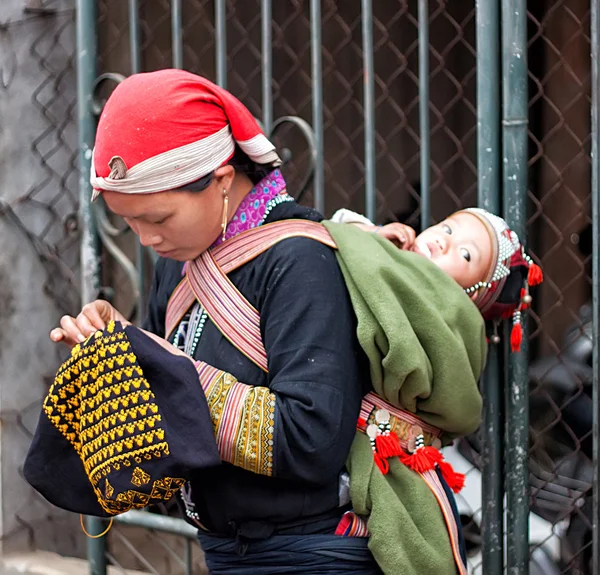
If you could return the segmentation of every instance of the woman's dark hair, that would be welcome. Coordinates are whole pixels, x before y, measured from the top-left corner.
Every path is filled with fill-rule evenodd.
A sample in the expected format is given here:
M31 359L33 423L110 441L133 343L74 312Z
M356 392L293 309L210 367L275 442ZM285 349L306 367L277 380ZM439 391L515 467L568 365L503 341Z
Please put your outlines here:
M236 145L233 157L228 163L238 172L244 173L251 181L255 185L261 181L265 177L274 169L272 166L264 164L258 164L250 159L247 155L240 147ZM198 180L180 187L179 190L198 192L202 191L208 187L212 181L215 173L211 172Z

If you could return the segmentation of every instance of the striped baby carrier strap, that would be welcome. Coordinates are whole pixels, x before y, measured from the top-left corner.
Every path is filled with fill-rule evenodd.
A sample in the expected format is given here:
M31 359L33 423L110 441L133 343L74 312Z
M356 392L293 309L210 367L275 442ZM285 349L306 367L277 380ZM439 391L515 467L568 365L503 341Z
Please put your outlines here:
M192 305L197 301L203 307L211 321L228 340L263 371L268 372L267 356L262 340L260 329L260 314L239 291L228 278L228 274L252 260L282 240L297 237L311 238L333 248L337 246L328 232L320 223L304 220L287 220L264 225L244 232L203 253L196 259L186 263L184 277L175 289L169 300L166 312L165 332L168 339Z
M337 245L323 225L305 220L287 220L264 225L244 232L203 253L196 259L186 263L184 277L175 289L169 300L166 313L165 331L168 338L194 303L198 301L216 327L239 351L268 374L268 360L260 329L260 313L233 284L227 275L255 258L282 240L295 237L310 238L337 250ZM374 424L381 426L375 419L384 412L393 426L392 433L398 434L402 447L415 440L420 441L420 436L425 433L429 449L438 448L440 432L417 419L414 415L395 408L371 392L363 400L357 431L369 434ZM451 511L451 506L437 475L433 469L418 469L417 473L425 480L439 504L446 523L459 573L465 573L459 552L458 527ZM365 520L348 512L341 522L351 521L354 528L337 530L339 535L368 536ZM385 423L377 434L386 438L390 436ZM373 436L374 446L382 443ZM422 430L416 439L414 430ZM399 454L390 452L389 457ZM425 453L419 448L419 455Z

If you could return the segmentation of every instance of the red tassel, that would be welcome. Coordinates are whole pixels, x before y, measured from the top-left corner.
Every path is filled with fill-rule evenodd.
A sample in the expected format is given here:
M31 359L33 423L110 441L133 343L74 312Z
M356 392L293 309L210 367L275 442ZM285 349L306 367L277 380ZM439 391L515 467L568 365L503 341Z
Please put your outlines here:
M386 475L389 471L389 464L387 460L387 459L382 458L379 453L375 452L374 453L374 460L376 464L380 470L383 475Z
M464 488L465 482L465 474L455 472L451 464L444 461L438 462L438 467L445 481L454 493L458 493Z
M416 450L414 453L410 454L404 452L398 456L403 464L415 471L421 473L434 469L435 465L442 461L442 456L438 449L431 447L423 447Z
M531 286L535 286L540 284L543 280L543 273L540 267L536 263L531 263L529 267L528 274L528 284Z
M512 329L510 338L511 348L512 352L520 352L521 348L522 338L523 337L522 328L520 322L514 324Z
M375 439L377 453L383 458L387 459L398 456L403 453L398 437L395 433L391 432L387 435L378 435Z

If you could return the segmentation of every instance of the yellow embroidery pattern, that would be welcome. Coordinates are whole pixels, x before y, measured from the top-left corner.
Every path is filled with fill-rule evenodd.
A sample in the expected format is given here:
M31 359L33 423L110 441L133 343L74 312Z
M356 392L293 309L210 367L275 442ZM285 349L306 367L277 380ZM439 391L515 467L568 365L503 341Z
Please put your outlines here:
M132 474L131 483L136 486L140 487L145 484L149 483L151 478L150 475L140 468L136 467Z
M163 480L155 480L151 493L152 498L168 500L172 498L177 491L185 484L185 480L183 479L166 478Z
M49 419L73 446L81 459L88 477L103 509L110 514L121 513L132 508L144 508L154 499L165 500L171 497L185 481L179 478L161 477L152 482L150 474L139 466L170 454L158 407L153 394L121 325L111 322L104 332L98 332L83 343L74 347L70 358L60 368L44 402L43 409ZM115 481L108 482L109 473L133 467L129 484L139 488L146 486L147 493L126 488L120 492Z
M223 460L258 474L272 476L273 470L275 395L264 387L255 387L240 383L230 374L220 371L212 377L210 382L203 384L220 453Z

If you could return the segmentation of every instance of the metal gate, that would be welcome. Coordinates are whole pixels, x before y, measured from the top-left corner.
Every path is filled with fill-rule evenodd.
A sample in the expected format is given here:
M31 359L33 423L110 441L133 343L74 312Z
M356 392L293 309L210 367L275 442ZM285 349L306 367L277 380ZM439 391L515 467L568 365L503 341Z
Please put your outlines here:
M346 204L381 222L402 216L415 226L426 226L458 207L476 203L503 216L522 239L526 238L547 271L547 286L531 319L531 344L515 357L492 345L483 385L484 419L474 460L481 469L483 503L479 517L483 563L474 572L528 574L530 557L545 541L529 545L529 511L537 506L561 545L556 560L560 573L600 573L600 517L597 486L599 479L598 378L599 162L599 63L600 0L497 0L467 2L391 0L383 3L324 0L157 0L77 0L78 117L80 140L83 300L90 301L100 293L136 305L130 313L142 317L150 258L138 245L135 255L126 231L90 205L89 171L95 124L106 90L126 74L164 67L183 67L210 77L242 98L284 150L286 169L300 199L327 213ZM589 381L576 380L568 397L556 400L543 377L533 384L527 359L551 355L563 368L565 350L557 335L572 320L588 342L591 356ZM584 394L590 394L593 429L582 435L570 429L572 453L580 457L584 440L591 444L590 478L565 481L564 468L569 452L548 458L541 446L558 426L567 427L565 410ZM115 527L110 538L89 540L89 556L93 575L106 574L108 562L123 563L111 547L119 541L151 572L162 572ZM181 572L192 573L192 531L180 520L153 513L129 513L117 521L186 537ZM588 530L576 547L565 545L559 530L573 525L577 516ZM575 255L583 237L576 225L589 224L590 253ZM581 319L571 298L578 302L589 289L589 321ZM530 394L535 406L542 395L547 415L530 423ZM105 527L100 520L88 519L88 530L99 534ZM126 278L131 289L109 291L104 285L121 285ZM101 270L100 257L103 250L114 259ZM573 166L585 175L573 180ZM568 88L561 78L564 73L572 81Z

